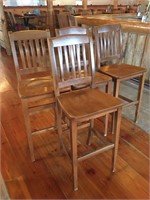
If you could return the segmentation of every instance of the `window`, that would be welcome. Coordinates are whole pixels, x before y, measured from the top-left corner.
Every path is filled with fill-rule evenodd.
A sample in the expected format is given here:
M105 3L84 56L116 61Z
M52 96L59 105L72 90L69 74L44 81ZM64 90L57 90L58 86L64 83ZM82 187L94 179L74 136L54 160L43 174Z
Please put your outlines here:
M3 5L8 6L33 6L46 5L46 0L3 0Z

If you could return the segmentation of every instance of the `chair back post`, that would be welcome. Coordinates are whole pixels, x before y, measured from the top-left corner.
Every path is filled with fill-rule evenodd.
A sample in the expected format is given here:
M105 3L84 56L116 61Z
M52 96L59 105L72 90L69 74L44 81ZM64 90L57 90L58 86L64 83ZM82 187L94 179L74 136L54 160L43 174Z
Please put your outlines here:
M14 61L16 74L17 76L18 81L21 81L21 76L19 72L19 64L17 54L15 41L13 37L13 36L16 32L9 31L8 33L10 41L10 44L11 48Z

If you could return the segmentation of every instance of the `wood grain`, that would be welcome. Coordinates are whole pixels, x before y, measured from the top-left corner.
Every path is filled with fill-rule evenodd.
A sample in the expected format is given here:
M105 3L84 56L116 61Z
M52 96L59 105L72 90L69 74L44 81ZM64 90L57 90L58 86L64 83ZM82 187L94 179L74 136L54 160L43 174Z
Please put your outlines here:
M2 56L0 62L3 78L0 84L5 86L0 89L1 99L1 153L1 171L11 199L105 199L149 199L149 135L133 123L128 120L123 118L121 126L121 136L117 161L117 169L116 173L111 173L111 151L108 153L104 153L79 163L79 189L77 192L73 192L72 188L71 165L69 160L65 153L60 156L58 152L58 136L56 132L46 133L35 135L34 138L35 150L37 161L33 163L31 161L28 147L27 138L24 127L20 101L16 91L16 79L11 57L6 56L5 52L2 52L3 58ZM44 116L39 116L39 119L33 119L33 128L44 125L53 119L53 114ZM103 121L98 127L103 131ZM79 139L87 136L79 134Z

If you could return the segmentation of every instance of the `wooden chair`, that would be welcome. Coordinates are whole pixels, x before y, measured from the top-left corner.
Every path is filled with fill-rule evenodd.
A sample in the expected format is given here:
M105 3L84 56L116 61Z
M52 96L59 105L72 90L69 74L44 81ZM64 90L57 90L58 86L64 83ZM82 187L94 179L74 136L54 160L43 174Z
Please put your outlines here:
M87 27L71 26L72 27L67 27L63 28L55 29L56 36L60 36L72 34L89 34L89 29ZM97 73L97 71L95 77L94 82L95 86L104 85L106 86L106 90L104 90L108 93L110 93L111 89L111 85L112 87L111 83L112 81L111 77L106 75L102 73Z
M93 43L92 37L85 35L76 35L66 35L48 39L48 46L53 76L55 96L56 98L58 134L59 134L61 147L64 146L63 140L62 129L62 116L64 116L68 119L69 123L70 132L71 154L74 190L76 191L78 188L78 161L80 161L95 155L106 150L113 149L113 171L115 171L116 158L118 149L119 133L120 128L121 112L122 102L118 99L107 93L101 92L97 89L91 88L95 86L93 82L95 73L95 67ZM114 140L111 144L107 145L88 154L78 155L77 146L77 132L80 128L87 127L87 122L95 119L110 113L115 113L115 121L116 125L115 128ZM70 87L81 85L85 85L89 85L89 87L63 93L61 93L61 90ZM91 129L97 133L93 126ZM71 65L72 70L69 69Z
M110 93L112 85L112 81L111 77L106 75L102 73L96 72L95 75L94 79L94 83L95 87L98 87L103 85L104 87L105 85L105 92ZM89 29L86 27L72 26L70 27L63 28L57 29L55 29L56 35L57 36L65 35L70 34L89 34ZM108 116L109 118L108 114L105 118L105 129L104 134L106 137L108 130Z
M40 16L36 18L35 18L34 22L35 20L34 25L37 30L44 30L48 29L48 15L46 11L40 11Z
M23 25L22 24L17 22L15 18L14 13L9 11L5 11L4 14L5 12L5 16L7 24L7 30L10 31L16 31L23 30Z
M55 107L55 101L53 89L53 85L51 75L50 65L48 57L47 41L45 40L50 36L50 32L47 30L43 31L35 30L27 30L25 31L13 32L9 32L9 36L15 67L18 80L18 93L21 99L22 106L26 131L28 139L29 147L32 161L36 160L35 159L34 152L34 148L33 144L32 135L37 133L41 133L55 128L54 126L38 130L31 130L31 116L44 112L46 112Z
M68 27L69 26L68 13L59 13L58 15L57 13L57 17L59 28Z
M121 25L119 24L108 24L106 25L102 25L98 27L94 27L94 34L95 38L96 52L98 71L110 76L111 76L114 82L114 90L113 92L115 97L119 97L125 100L126 104L123 105L125 106L134 105L136 106L135 117L135 121L137 121L139 113L142 97L144 82L144 75L146 71L144 68L122 63L122 36ZM120 83L123 81L132 79L134 78L139 78L139 82L137 98L135 100L119 95L119 93Z
M75 16L71 15L68 15L69 26L78 26L78 24L76 20Z

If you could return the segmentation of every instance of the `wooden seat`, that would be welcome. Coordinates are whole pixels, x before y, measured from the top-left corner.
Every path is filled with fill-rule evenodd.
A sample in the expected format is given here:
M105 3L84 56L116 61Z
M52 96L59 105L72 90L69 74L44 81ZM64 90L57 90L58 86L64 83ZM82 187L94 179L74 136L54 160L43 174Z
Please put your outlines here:
M144 77L146 70L144 68L122 63L122 36L121 25L119 24L109 24L105 25L102 25L98 27L94 27L94 34L95 38L96 52L98 71L110 76L111 76L114 82L114 88L113 92L115 97L119 97L123 99L126 103L125 102L124 106L134 105L136 106L135 117L135 121L137 121L139 113L142 97L144 82ZM134 78L138 78L139 82L138 86L138 90L137 97L133 99L119 95L120 83L123 81L132 79Z
M69 130L70 136L71 149L70 151L72 163L73 183L73 187L75 191L78 189L78 161L80 161L95 155L101 152L106 150L113 149L113 171L115 171L116 158L117 154L118 146L121 115L122 102L118 99L107 93L101 92L97 89L93 88L94 86L95 67L93 43L92 37L88 35L77 35L71 34L73 35L66 35L48 39L48 42L50 58L53 75L54 87L57 109L57 117L58 135L59 133L61 147L67 146L64 143L62 131L62 116L64 116L68 119L70 131ZM116 124L115 129L114 140L112 140L112 143L102 147L103 148L92 149L92 152L82 155L78 155L77 147L78 145L77 132L80 128L87 127L87 122L106 115L111 113L115 113L115 122ZM64 93L59 92L64 88L71 87L82 84L89 85L89 87L76 90L72 90ZM91 130L99 135L95 129L93 125L89 131L89 137L91 134ZM72 69L70 71L70 64ZM92 145L89 146L92 148Z
M9 37L15 66L18 82L18 93L21 99L23 113L25 126L28 139L29 147L32 161L36 160L35 159L34 152L34 148L33 144L32 135L37 133L41 133L44 131L50 130L55 128L53 125L39 130L31 130L31 116L38 114L42 112L48 112L50 109L55 108L55 101L50 66L48 56L48 52L46 39L51 36L48 30L43 31L35 30L27 30L25 31L13 32L9 32Z
M112 80L111 77L106 75L102 73L97 72L95 73L94 82L94 86L96 87L100 87L98 86L104 85L105 87L105 91L108 93L110 93L112 84ZM57 29L55 29L56 34L57 36L59 35L76 34L89 34L89 29L87 27L71 26L72 27L68 27ZM110 116L106 116L105 121L105 128L104 135L107 135L108 129L108 117Z

